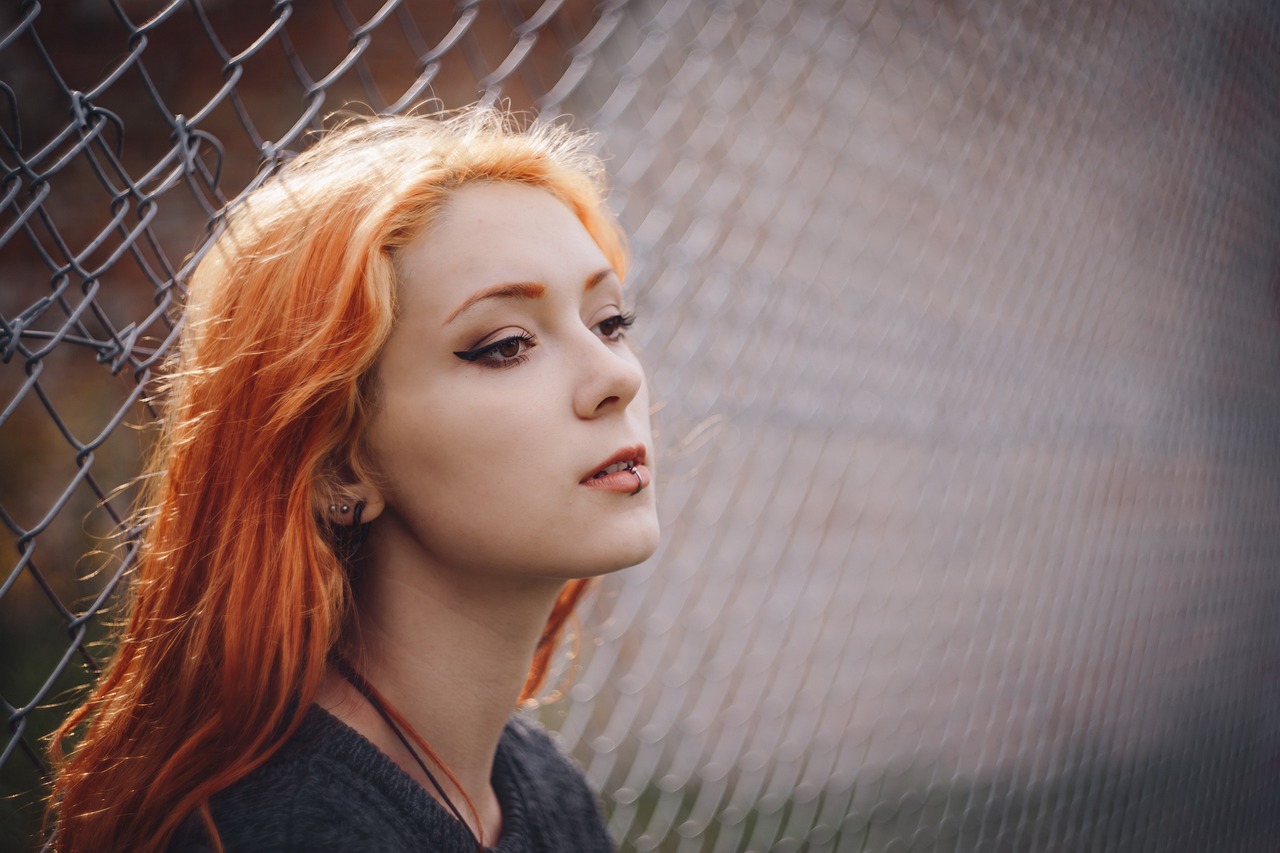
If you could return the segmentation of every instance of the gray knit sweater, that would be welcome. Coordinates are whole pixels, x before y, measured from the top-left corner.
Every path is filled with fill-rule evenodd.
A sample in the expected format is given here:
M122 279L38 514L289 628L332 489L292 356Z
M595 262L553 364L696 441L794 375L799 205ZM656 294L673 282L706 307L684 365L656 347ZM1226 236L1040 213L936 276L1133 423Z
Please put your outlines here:
M313 705L298 731L267 763L211 800L211 810L227 853L324 853L328 851L427 851L431 853L475 853L475 845L464 826L368 740L325 711ZM492 780L503 814L502 836L494 850L504 853L605 853L614 849L594 797L579 770L559 750L544 730L528 721L514 716L508 723L499 742ZM185 823L170 847L171 853L191 853L213 849L197 817Z

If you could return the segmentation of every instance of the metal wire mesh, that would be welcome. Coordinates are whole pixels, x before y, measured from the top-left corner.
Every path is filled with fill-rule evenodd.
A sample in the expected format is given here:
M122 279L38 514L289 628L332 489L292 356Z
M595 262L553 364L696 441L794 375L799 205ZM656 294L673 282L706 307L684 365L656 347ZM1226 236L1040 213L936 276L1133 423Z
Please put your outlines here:
M131 540L102 543L126 511L150 412L143 400L153 368L171 346L180 285L217 210L263 178L257 165L305 144L305 132L348 101L397 112L430 95L448 106L497 97L544 114L570 113L601 134L637 263L631 279L645 318L637 333L662 410L664 547L650 563L608 580L585 618L590 643L567 699L540 712L587 768L624 850L968 850L1265 851L1280 837L1280 373L1280 9L1269 3L971 0L523 2L273 2L121 0L48 6L31 0L0 14L0 267L1 517L14 549L0 584L0 706L10 726L0 757L0 847L17 849L31 830L41 762L39 742L66 706L43 707L84 678L109 605L127 583Z

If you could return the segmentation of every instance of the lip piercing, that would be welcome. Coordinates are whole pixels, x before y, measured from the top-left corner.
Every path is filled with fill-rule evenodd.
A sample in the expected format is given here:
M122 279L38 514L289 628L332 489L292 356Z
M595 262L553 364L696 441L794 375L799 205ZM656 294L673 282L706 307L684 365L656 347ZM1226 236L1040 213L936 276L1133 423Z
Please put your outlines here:
M634 466L627 469L636 476L638 484L636 489L630 494L633 496L639 494L645 485L642 477Z

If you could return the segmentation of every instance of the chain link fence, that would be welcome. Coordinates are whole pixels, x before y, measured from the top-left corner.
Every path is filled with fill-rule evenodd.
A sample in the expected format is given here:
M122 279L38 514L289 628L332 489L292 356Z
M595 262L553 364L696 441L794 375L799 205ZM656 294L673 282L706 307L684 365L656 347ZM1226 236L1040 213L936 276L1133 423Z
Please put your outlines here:
M172 345L183 280L218 212L339 107L398 112L431 96L451 108L483 97L598 130L616 188L612 201L633 241L640 344L658 401L665 541L654 560L606 581L583 615L587 643L566 698L539 711L586 769L624 851L1272 851L1280 831L1280 8L1268 1L746 0L544 0L237 2L233 0L26 0L0 11L0 516L9 554L0 575L0 848L29 846L38 815L42 738L66 711L67 691L91 677L131 563L130 537L116 534L147 437L149 379Z

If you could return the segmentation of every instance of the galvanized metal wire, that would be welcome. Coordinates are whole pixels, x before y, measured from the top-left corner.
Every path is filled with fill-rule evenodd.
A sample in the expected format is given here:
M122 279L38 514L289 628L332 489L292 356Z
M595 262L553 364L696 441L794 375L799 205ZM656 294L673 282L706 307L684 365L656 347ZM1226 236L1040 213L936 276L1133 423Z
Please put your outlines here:
M0 14L0 516L9 541L0 590L0 847L18 849L35 829L43 736L67 710L67 691L93 676L112 609L127 585L137 532L123 529L145 440L153 375L175 341L183 281L225 205L259 183L339 107L398 113L432 97L443 107L496 99L597 130L637 260L631 283L643 313L635 334L660 403L663 548L645 565L608 579L584 615L585 648L566 698L538 711L589 772L623 850L995 851L1269 851L1280 836L1280 65L1280 9L1265 0L1037 3L1032 0L735 0L543 0L236 2L229 0L113 0L65 5L28 0Z

